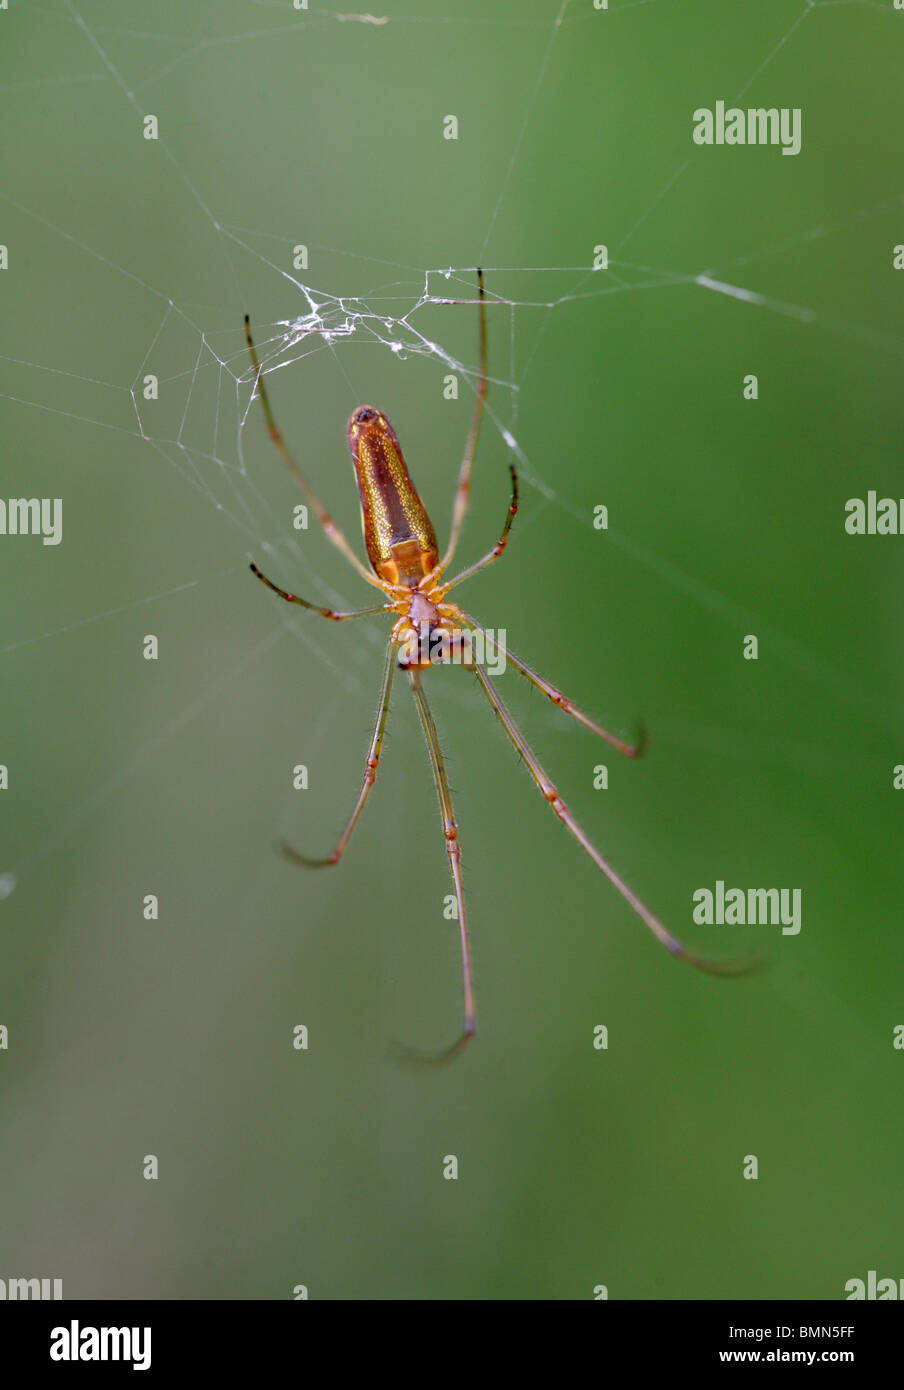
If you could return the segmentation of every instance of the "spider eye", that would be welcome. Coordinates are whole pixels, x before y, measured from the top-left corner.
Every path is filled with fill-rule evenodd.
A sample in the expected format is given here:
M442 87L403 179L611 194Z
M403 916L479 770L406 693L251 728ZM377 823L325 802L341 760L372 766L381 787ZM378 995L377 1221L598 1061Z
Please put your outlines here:
M361 406L355 412L353 418L356 423L365 423L375 418L377 414L376 410L369 406Z

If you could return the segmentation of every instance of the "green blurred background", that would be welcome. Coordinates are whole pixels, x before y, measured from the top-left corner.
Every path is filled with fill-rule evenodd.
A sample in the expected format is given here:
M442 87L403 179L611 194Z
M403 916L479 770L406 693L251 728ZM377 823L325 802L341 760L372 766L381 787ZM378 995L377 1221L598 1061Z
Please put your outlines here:
M286 1298L302 1283L312 1298L589 1298L601 1283L613 1298L842 1298L847 1278L904 1275L900 1165L902 1058L901 808L891 769L903 759L902 538L846 536L843 502L870 489L901 497L903 275L891 268L904 228L899 156L904 16L888 5L613 3L549 0L374 5L378 25L285 3L12 2L0 18L4 129L0 207L2 495L64 498L63 544L0 539L0 760L11 769L2 815L0 974L0 1276L63 1277L66 1297ZM622 730L645 718L650 756L624 764L509 673L500 686L570 805L613 863L679 935L713 955L769 944L776 964L757 979L714 981L670 960L551 817L467 673L437 670L427 682L457 798L481 1027L472 1049L445 1071L410 1074L388 1059L391 1040L441 1047L461 1022L457 932L441 913L449 879L429 767L405 682L397 682L380 779L339 871L304 877L272 852L279 834L315 854L331 847L356 795L379 686L384 623L328 625L267 595L246 568L253 557L277 580L319 602L358 605L368 594L316 530L292 532L295 490L250 403L241 314L258 324L276 416L331 510L357 539L356 501L343 430L353 406L370 400L389 412L442 538L473 397L475 309L422 304L409 324L463 366L458 401L444 400L441 355L388 347L421 294L471 299L478 260L492 295L515 302L489 311L492 388L461 559L473 560L496 538L506 510L506 428L522 450L522 507L505 560L462 590L462 602L599 718ZM802 108L803 149L695 147L693 109L734 101ZM803 931L694 926L690 895L717 882L802 889ZM336 326L353 298L350 335L282 348L283 324L312 309L297 280ZM695 284L704 273L761 301ZM309 766L309 790L291 790L294 764ZM160 377L160 400L141 399L145 374ZM160 140L142 138L142 114L158 116ZM759 661L742 660L744 635L759 636ZM609 506L609 532L592 528L595 504ZM143 1180L143 1155L159 1156L159 1180ZM759 400L741 398L745 374L759 376ZM159 661L141 659L147 633L159 637ZM609 764L609 791L593 790L597 763ZM309 269L291 269L297 243L309 246ZM161 918L145 922L141 900L153 892ZM441 138L446 115L459 116L459 140ZM746 1154L759 1157L758 1181L741 1177ZM611 269L588 270L601 242Z

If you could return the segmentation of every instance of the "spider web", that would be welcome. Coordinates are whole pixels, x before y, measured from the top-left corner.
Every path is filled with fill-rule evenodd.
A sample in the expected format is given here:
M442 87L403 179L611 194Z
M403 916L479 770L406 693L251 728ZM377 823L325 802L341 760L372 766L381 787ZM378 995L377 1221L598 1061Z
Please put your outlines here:
M761 1208L763 1248L788 1265L787 1219L811 1221L797 1247L808 1297L838 1227L811 1198L814 1151L830 1193L871 1172L848 1211L854 1236L890 1229L881 1163L896 1152L876 1040L898 1011L897 846L887 770L901 755L900 562L894 544L844 538L841 503L873 486L900 497L901 286L890 255L904 237L898 137L904 14L889 0L609 0L488 0L295 7L287 0L151 5L133 0L12 0L0 13L0 89L7 118L0 189L0 403L4 496L64 498L63 544L1 536L0 763L11 766L0 855L4 1015L31 1035L4 1097L9 1267L47 1250L84 1296L159 1294L274 1290L247 1255L286 1228L292 1270L304 1239L343 1295L412 1287L403 1239L412 1210L426 1233L423 1268L466 1260L448 1286L473 1292L473 1234L448 1228L404 1150L504 1129L505 1161L471 1211L493 1243L518 1198L523 1130L562 1133L558 1069L513 1055L508 1112L488 1036L489 1072L446 1072L431 1093L407 1091L383 1063L385 1040L445 1041L431 1006L456 1020L457 941L397 912L402 868L449 889L432 791L419 725L396 688L380 787L357 834L362 877L324 886L276 864L273 835L325 852L356 794L375 706L385 624L330 624L278 601L249 575L249 561L309 601L355 609L372 596L317 530L292 528L300 494L267 439L241 320L249 313L277 422L324 503L362 553L343 425L353 406L372 400L391 416L442 545L478 376L475 266L486 271L491 381L460 561L475 560L498 536L508 501L507 461L517 462L522 500L507 558L461 601L605 724L638 713L651 678L662 695L650 732L671 758L675 815L620 798L602 848L670 925L693 873L779 862L806 880L814 917L755 1003L683 993L681 1036L652 981L599 1098L621 1120L638 1114L636 1081L673 1142L722 1095L716 1144L788 1139L786 1207ZM526 812L491 806L505 846L504 892L488 870L498 842L468 833L482 754L515 757L471 682L431 680L445 757L468 747L467 777L455 784L479 981L518 980L518 1006L496 1013L495 1045L549 1001L521 957L526 925L549 940L551 886L528 924L537 875ZM624 1148L646 1208L639 1219L618 1176L609 1196L655 1291L674 1287L677 1248L656 1213L688 1215L688 1249L736 1249L708 1220L743 1233L741 1207L696 1192L680 1162L656 1171L646 1109ZM691 110L716 102L804 108L804 152L698 149L691 140ZM586 733L530 690L512 709L566 795L600 755ZM286 1020L315 1015L330 1034L329 1065L266 1090ZM717 656L734 709L682 697L667 665L688 631ZM184 1165L173 1212L136 1205L132 1170L151 1133ZM658 408L656 375L705 382L695 402L670 414L686 432L663 461L644 417ZM759 442L738 458L744 430L708 388L726 358L721 387L739 407L741 371L763 373ZM611 684L573 687L565 660L583 637L580 608L593 609L589 645L613 653ZM311 964L332 918L344 923L341 1008ZM564 951L534 970L571 972L581 1009L623 1002ZM793 444L807 468L770 468L769 443L830 411L837 385L838 420ZM543 1261L565 1213L543 1160L549 1217L529 1203ZM177 931L132 932L138 893L158 892ZM300 757L330 769L302 809L285 773ZM258 1148L283 1137L292 1198ZM727 455L689 468L713 418ZM227 1149L234 1199L227 1214L212 1166ZM842 908L856 895L860 922L855 973ZM717 1047L680 1052L724 1012ZM742 666L743 634L756 632L768 661ZM424 986L399 1025L397 980ZM141 660L142 634L161 634L162 661ZM376 1234L342 1266L357 1221ZM662 860L673 903L646 888ZM720 812L731 805L738 834L717 839ZM441 140L446 113L459 113L459 140ZM608 531L593 531L595 504L611 504ZM258 1147L233 1163L240 1126ZM596 1142L583 1112L576 1149ZM630 910L600 883L612 916ZM598 1207L579 1221L598 1240ZM502 801L488 771L479 794ZM804 558L783 589L787 555Z
M8 690L15 679L15 662L27 649L135 609L153 615L179 596L244 582L250 557L310 600L355 606L356 587L304 537L287 535L285 508L276 504L277 460L268 457L240 317L249 308L278 421L283 391L317 390L326 377L365 400L362 349L410 369L416 361L457 378L467 396L476 382L473 308L475 281L471 265L416 265L368 255L365 236L353 244L310 248L330 274L287 268L285 252L298 233L272 227L263 207L252 225L239 195L231 208L212 206L189 142L164 123L158 139L157 198L188 200L185 234L207 247L206 290L216 303L194 299L174 265L173 285L147 277L111 221L109 237L83 234L86 209L20 199L16 179L6 180L0 198L6 237L16 251L33 236L58 261L62 297L54 323L42 323L43 354L22 354L19 343L35 341L26 300L4 318L1 398L17 428L39 429L48 414L71 423L76 448L91 451L92 432L117 434L139 445L148 466L139 486L153 493L163 469L211 509L214 527L227 531L235 562L167 582L163 573L85 612L59 605L61 622L49 625L19 607L9 616L2 646ZM456 32L502 47L528 34L527 60L507 78L516 112L501 176L477 197L473 261L485 265L489 298L492 386L483 427L517 463L525 497L518 530L532 532L547 511L588 526L588 502L570 488L567 470L549 471L519 429L522 399L538 385L548 331L574 305L603 316L614 298L667 295L682 287L843 340L852 354L902 358L902 339L867 308L860 318L815 295L798 300L771 289L773 268L793 268L797 251L878 226L893 240L904 196L896 191L764 245L742 248L691 267L632 259L632 248L657 228L665 249L669 214L700 152L678 159L665 179L644 187L612 233L607 269L578 264L524 266L495 258L507 241L509 204L529 172L542 127L541 106L551 70L598 25L630 26L665 0L614 1L605 13L573 0L417 13L294 10L280 0L257 0L227 13L200 7L157 33L144 6L68 0L56 6L12 2L1 18L10 58L1 89L26 119L76 119L98 96L113 93L124 121L137 125L174 90L189 100L194 73L216 53L265 52L277 43L296 42L302 73L317 67L320 41L355 30L414 45L427 72L431 47ZM332 674L345 700L373 699L373 644L346 662L314 624L280 611L241 662L187 691L183 708L162 717L156 734L130 751L114 774L88 790L80 804L50 816L46 834L5 870L4 895L122 789L154 752L223 697L287 633ZM889 708L839 667L616 524L607 539L635 562L729 625L766 635L785 663L827 689L843 708L890 725ZM828 12L843 9L858 16L848 32L900 39L894 6L874 0L785 0L763 8L741 82L725 101L759 100L773 65L792 48L802 63ZM116 329L109 331L114 371L102 375L86 370L78 351L78 317L86 309L74 286L85 275L100 297L98 312L116 317L118 305L145 327L143 351L116 365ZM331 490L311 467L302 441L284 430L323 497ZM161 364L161 403L144 399L144 379ZM259 298L283 305L277 317L256 321ZM335 721L335 709L320 718L317 737ZM12 468L10 492L28 493ZM259 140L253 102L244 116Z

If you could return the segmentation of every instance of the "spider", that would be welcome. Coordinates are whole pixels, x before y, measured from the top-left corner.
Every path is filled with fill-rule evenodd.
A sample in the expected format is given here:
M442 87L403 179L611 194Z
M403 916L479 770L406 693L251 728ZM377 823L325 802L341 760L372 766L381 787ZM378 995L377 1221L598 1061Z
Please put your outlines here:
M443 577L454 557L468 506L472 469L488 386L487 334L483 274L478 267L479 369L475 401L458 476L448 545L440 560L435 531L411 480L394 430L386 416L369 404L357 407L348 421L347 436L359 492L364 542L372 573L368 571L315 494L275 423L247 315L245 333L260 400L270 437L317 516L325 535L367 582L381 591L387 601L371 608L340 612L314 604L278 586L251 563L256 578L283 599L338 622L386 613L396 614L388 639L376 721L357 801L335 849L323 859L308 858L283 842L279 848L292 863L307 868L327 867L340 862L376 778L395 671L404 669L423 730L437 792L456 903L463 978L463 1027L459 1038L441 1053L408 1053L412 1059L446 1062L460 1053L476 1032L476 1013L461 867L461 853L451 794L437 732L421 679L430 665L458 661L472 671L495 714L553 813L656 937L675 956L708 973L723 976L743 973L749 966L746 960L715 961L692 952L668 931L601 854L572 815L514 721L485 665L474 653L475 637L494 647L490 633L447 597L451 590L495 562L505 550L518 507L518 477L510 463L511 497L499 539L483 557L448 580ZM556 706L629 759L643 752L643 735L631 744L608 732L517 656L506 650L503 658Z

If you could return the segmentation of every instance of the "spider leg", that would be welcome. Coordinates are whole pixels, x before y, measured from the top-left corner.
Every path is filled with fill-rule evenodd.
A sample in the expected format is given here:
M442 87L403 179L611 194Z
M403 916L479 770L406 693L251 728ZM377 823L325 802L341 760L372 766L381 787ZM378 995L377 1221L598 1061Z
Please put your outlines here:
M625 757L636 758L642 755L646 746L646 731L641 723L636 741L630 744L605 729L576 706L571 700L514 654L506 647L504 653L505 660L551 701L590 731L608 743ZM482 634L488 642L492 642L485 629L469 615L461 613L462 620L474 630Z
M255 388L260 399L269 433L271 439L314 511L326 536L367 582L376 587L383 587L380 581L368 570L357 556L342 532L318 499L306 476L289 450L282 435L275 422L264 380L264 374L258 359L251 333L249 315L244 318L246 340L255 374Z
M498 541L483 558L463 570L450 581L442 585L440 592L443 597L453 588L489 565L501 556L506 547L510 530L518 509L518 483L517 472L514 465L510 463L509 467L512 484L511 498L504 526Z
M352 611L340 612L313 604L279 587L263 574L253 562L250 566L253 573L270 589L285 600L299 605L307 609L318 613L325 618L339 621L374 615L381 613L390 605L381 605L371 608Z
M397 1044L397 1053L400 1061L418 1064L440 1064L450 1061L462 1051L476 1032L476 1021L469 939L466 924L465 909L460 860L461 854L451 795L435 724L421 684L419 668L410 668L407 673L427 744L441 811L447 852L449 859L457 907L463 979L464 1013L463 1029L460 1036L449 1048L437 1053L424 1053Z
M289 861L301 867L314 868L331 866L339 861L344 851L376 777L389 706L392 682L396 664L395 642L389 639L375 727L366 761L363 782L355 807L336 848L325 858L310 858L302 855L284 841L279 844L280 851Z
M474 669L478 680L500 722L526 765L533 779L554 813L601 871L655 936L673 955L710 974L722 976L734 976L746 973L761 963L758 957L720 961L701 956L689 950L659 921L626 883L614 870L589 839L562 800L518 728L488 674L480 664L475 664Z
M477 268L479 299L479 376L477 384L474 408L459 473L454 503L449 543L436 573L441 573L449 564L454 556L469 501L472 469L488 385L488 370L485 298L482 269Z

